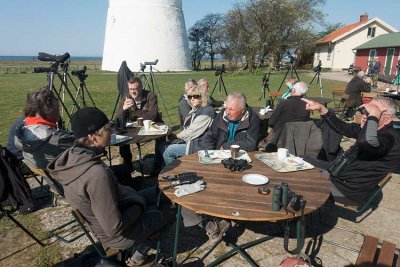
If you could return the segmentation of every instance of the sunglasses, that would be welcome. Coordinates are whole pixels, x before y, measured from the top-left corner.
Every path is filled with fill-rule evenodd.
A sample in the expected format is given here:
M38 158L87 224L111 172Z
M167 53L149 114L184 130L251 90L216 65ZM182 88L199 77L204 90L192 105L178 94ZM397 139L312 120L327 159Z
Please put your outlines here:
M196 99L200 99L202 97L199 95L188 95L188 99L191 100L192 98Z

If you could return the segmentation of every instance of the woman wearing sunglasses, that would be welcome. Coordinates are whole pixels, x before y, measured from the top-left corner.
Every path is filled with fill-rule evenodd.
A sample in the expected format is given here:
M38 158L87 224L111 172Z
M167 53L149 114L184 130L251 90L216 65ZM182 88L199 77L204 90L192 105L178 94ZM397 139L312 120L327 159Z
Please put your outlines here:
M188 100L191 110L187 116L183 119L183 130L176 135L177 139L173 140L169 146L168 146L163 154L164 160L166 165L170 164L174 160L187 154L195 153L200 149L199 146L201 139L209 129L215 116L215 111L209 104L209 96L207 90L199 85L188 90L187 94Z

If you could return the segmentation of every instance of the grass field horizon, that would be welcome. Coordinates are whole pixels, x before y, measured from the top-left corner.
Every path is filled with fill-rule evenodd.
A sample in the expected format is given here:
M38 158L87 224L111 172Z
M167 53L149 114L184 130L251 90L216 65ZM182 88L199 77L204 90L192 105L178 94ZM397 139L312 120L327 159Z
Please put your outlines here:
M23 113L27 93L39 89L47 84L46 73L27 73L0 74L0 90L2 94L0 102L1 113L3 118L0 122L0 141L2 145L6 145L9 130L11 126ZM179 97L183 92L184 83L190 78L196 79L207 78L210 85L210 93L211 93L217 80L214 71L192 71L186 72L155 73L155 79L159 89L156 92L158 96L159 108L163 115L164 121L171 127L179 125L177 105ZM117 73L105 71L88 69L87 73L89 77L85 80L88 90L92 96L96 105L110 117L112 113L118 94L117 87ZM222 77L228 93L238 91L242 92L246 95L249 106L265 106L265 100L258 101L261 95L262 80L265 70L260 70L253 73L243 72L234 74L228 72L223 74ZM269 87L271 91L276 91L279 87L287 71L271 72ZM331 89L333 84L343 84L345 83L329 80L323 80L324 89L323 92L325 97L331 97ZM320 92L318 83L313 82L307 95L310 96L319 96ZM298 73L301 80L309 83L312 78L299 69ZM219 94L217 87L212 97L219 99L225 98L225 93ZM56 90L60 90L60 81L56 78L55 83ZM72 108L70 97L66 96L67 107ZM70 75L73 81L78 87L79 83L77 77ZM73 86L69 83L70 90L74 93L76 92ZM281 91L287 90L285 85L283 85ZM79 65L87 64L87 62L79 62ZM167 110L171 117L171 122L167 115Z

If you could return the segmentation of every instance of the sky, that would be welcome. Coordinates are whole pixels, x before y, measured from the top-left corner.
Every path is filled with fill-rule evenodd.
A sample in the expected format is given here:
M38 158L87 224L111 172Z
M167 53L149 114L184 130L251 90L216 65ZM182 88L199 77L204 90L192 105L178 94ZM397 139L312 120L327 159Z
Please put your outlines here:
M102 56L108 4L108 0L38 0L34 1L20 0L0 0L1 7L0 12L0 55L36 56L38 52L44 52L52 54L62 54L68 51L72 56ZM400 0L358 0L354 1L348 0L326 0L326 4L319 8L326 14L326 21L332 24L338 23L349 24L358 22L361 14L368 13L369 18L378 17L400 31ZM209 13L219 13L224 14L229 11L237 0L182 0L183 11L185 18L186 28L190 28L194 23Z

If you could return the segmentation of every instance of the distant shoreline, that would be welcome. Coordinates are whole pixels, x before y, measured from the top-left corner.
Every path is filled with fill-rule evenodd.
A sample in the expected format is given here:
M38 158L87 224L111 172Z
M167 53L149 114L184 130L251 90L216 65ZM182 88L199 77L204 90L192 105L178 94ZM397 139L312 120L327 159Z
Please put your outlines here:
M37 56L0 56L0 61L19 61L30 62L38 62ZM102 61L102 57L85 57L83 56L79 57L75 57L71 56L70 60L73 62L74 61Z

